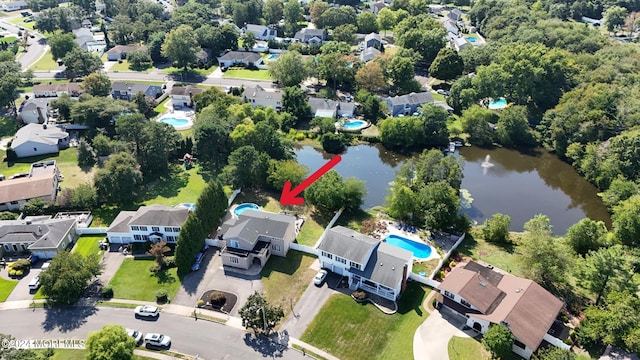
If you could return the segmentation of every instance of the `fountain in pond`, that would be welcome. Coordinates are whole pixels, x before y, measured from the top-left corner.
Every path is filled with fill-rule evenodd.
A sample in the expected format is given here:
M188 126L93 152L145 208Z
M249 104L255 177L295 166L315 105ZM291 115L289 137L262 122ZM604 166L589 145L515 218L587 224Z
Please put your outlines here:
M483 174L486 174L488 169L492 167L496 164L492 163L491 162L491 158L489 154L487 154L484 161L481 164L481 166L483 170Z

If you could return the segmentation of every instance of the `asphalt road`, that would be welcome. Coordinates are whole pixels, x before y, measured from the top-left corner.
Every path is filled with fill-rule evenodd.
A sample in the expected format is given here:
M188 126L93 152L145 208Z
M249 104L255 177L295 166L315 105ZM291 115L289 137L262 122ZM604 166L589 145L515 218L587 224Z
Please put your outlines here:
M24 31L29 31L29 34L35 35L35 38L29 38L28 42L29 46L27 52L22 54L18 61L22 66L23 70L25 70L34 63L45 53L47 49L46 40L38 33L32 30L27 29ZM8 20L16 17L3 18L5 19L0 20L0 24L7 29L6 31L10 32L18 36L17 34L19 30L19 25L10 24Z
M200 359L214 360L279 358L286 360L301 360L306 358L296 350L286 349L281 353L273 345L266 343L257 343L244 331L217 323L171 314L162 313L157 321L135 320L132 309L77 307L65 310L51 309L25 309L2 311L0 326L0 333L11 334L18 340L35 339L73 339L77 340L86 339L90 331L96 331L108 324L120 324L126 327L139 330L143 333L156 332L162 333L172 338L172 351L193 355L199 355Z

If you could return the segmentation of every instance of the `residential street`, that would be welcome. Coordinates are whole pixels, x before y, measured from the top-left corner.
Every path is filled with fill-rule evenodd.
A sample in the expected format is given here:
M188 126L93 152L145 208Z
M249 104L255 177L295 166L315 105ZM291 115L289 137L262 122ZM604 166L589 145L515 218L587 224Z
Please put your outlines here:
M31 34L35 35L35 38L29 38L29 43L30 45L27 52L22 54L18 59L18 62L22 65L22 69L25 70L32 64L36 62L47 50L46 40L38 33L32 30L26 30ZM10 32L18 36L19 27L20 26L8 23L10 19L15 18L15 16L13 17L2 18L0 21L0 25L6 28Z
M254 340L243 331L229 326L203 320L196 321L192 318L172 314L162 313L157 321L138 320L133 317L133 309L77 307L65 310L54 309L50 310L40 308L34 309L19 309L1 312L3 320L0 326L0 333L11 333L17 339L86 339L90 331L96 331L108 324L120 324L126 327L136 329L144 333L159 332L172 337L172 351L193 355L199 355L199 359L260 359L264 358L299 359L305 358L302 353L287 348L282 354L269 344L256 344Z

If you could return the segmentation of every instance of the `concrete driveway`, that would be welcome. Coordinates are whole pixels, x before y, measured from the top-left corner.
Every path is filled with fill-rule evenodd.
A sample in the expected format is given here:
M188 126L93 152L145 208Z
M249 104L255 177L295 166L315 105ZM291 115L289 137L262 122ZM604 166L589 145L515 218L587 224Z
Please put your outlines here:
M437 310L430 313L429 317L420 326L416 331L414 335L413 348L414 360L438 360L449 359L448 350L448 345L449 341L453 336L464 337L468 337L474 332L470 329L468 334L460 329L464 324L458 319L446 313Z
M286 329L291 337L300 338L308 326L331 295L339 293L333 289L339 284L340 276L330 273L322 287L317 287L311 282L295 306L293 311L280 328L281 331ZM319 271L319 264L317 259L311 267Z
M30 292L28 285L33 278L41 272L39 268L43 262L39 262L36 266L31 268L28 274L21 278L16 286L9 296L6 301L32 300L35 292ZM8 272L6 268L1 270L3 278L8 278Z
M257 279L247 279L225 274L219 254L219 250L214 248L210 248L202 261L200 269L185 276L182 284L171 303L186 306L195 307L197 301L204 292L208 290L220 290L232 293L237 296L237 304L229 315L236 316L240 308L246 301L249 295L256 291L262 292L262 284L258 277Z

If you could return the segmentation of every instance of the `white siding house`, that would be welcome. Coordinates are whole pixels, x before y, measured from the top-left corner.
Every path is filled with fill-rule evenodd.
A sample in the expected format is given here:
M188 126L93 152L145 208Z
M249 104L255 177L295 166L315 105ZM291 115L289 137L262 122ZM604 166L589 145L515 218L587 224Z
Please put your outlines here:
M1 251L4 256L10 256L28 251L41 258L48 259L52 258L57 254L63 251L77 239L75 219L55 219L28 218L20 220L6 220L0 221L0 237Z
M69 134L63 131L59 128L55 126L49 126L46 124L27 124L18 130L11 144L11 148L16 154L18 158L41 155L53 153L57 153L61 149L69 147Z
M183 207L171 207L163 205L155 204L153 205L140 207L137 211L121 211L108 227L107 232L107 237L110 243L123 244L128 244L134 242L141 242L152 241L150 242L164 241L168 243L176 243L180 231L189 214L189 210Z

